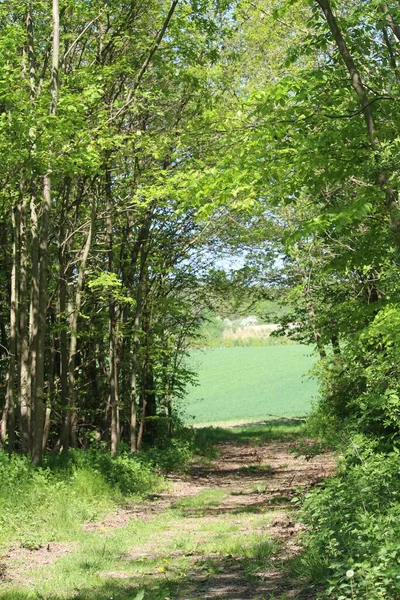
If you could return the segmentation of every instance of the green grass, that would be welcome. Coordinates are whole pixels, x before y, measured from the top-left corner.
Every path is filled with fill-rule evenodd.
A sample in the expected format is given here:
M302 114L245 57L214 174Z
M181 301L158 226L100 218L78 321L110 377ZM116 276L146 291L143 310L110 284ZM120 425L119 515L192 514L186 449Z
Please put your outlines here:
M195 441L198 452L202 456L207 456L207 450L212 458L216 458L215 451L212 455L212 450L217 443L230 441L240 444L255 446L266 444L272 441L294 441L300 439L305 436L307 428L304 420L297 418L284 418L280 419L272 419L261 424L251 424L226 428L215 426L200 427L195 429ZM297 445L302 446L300 441Z
M221 348L204 351L192 351L190 358L190 367L199 372L199 386L190 388L184 407L187 423L204 424L214 424L263 420L269 416L286 417L304 417L310 412L312 399L317 390L317 384L306 375L316 361L311 348L303 345L284 345L279 346Z
M172 509L177 511L181 516L194 516L203 514L207 512L207 509L218 506L226 495L224 491L216 489L217 490L206 490L194 496L183 498L172 505Z
M47 566L31 568L28 561L16 563L15 567L20 575L20 583L0 585L0 600L111 600L134 600L141 590L145 590L145 600L165 600L176 595L183 587L190 585L193 568L206 578L224 572L227 560L241 563L248 576L265 565L278 546L268 535L257 532L266 528L270 519L269 515L237 514L233 523L231 517L222 515L216 520L198 515L194 517L186 516L189 527L182 531L182 516L174 509L170 509L151 520L133 521L121 528L96 533L87 531L74 539L79 543L75 551ZM202 493L198 499L200 504L204 503L205 497Z
M94 451L71 450L66 456L46 456L42 468L34 468L27 457L18 455L8 456L5 452L0 452L0 556L2 550L16 543L29 550L34 550L51 541L59 542L70 541L80 530L82 522L96 520L122 503L131 502L167 486L165 479L156 473L152 464L140 455L122 455L113 459L106 452Z
M134 454L122 451L120 455L113 459L105 449L71 449L66 455L46 455L41 468L33 467L28 457L17 454L10 456L0 449L0 559L2 551L16 544L32 551L50 542L70 541L80 530L82 522L98 520L121 505L129 505L169 486L164 474L169 471L179 472L187 469L194 453L205 461L215 456L214 440L192 429L179 428L176 432L176 437L161 448L156 447Z

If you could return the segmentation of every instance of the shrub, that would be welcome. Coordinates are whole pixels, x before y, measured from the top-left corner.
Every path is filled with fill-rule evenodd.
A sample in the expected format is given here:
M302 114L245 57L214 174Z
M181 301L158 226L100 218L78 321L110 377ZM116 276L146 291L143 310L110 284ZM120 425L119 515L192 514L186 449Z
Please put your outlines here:
M125 453L113 459L104 451L84 450L71 450L64 456L45 456L43 468L34 468L27 457L16 455L9 456L0 451L0 544L16 541L27 547L35 547L53 539L59 540L69 537L72 531L77 530L83 521L94 520L122 499L137 495L142 496L161 489L165 484L164 479L154 472L153 464L144 454L132 455Z
M398 599L400 591L400 542L400 488L399 451L384 453L377 451L377 443L360 435L355 437L342 461L337 476L326 482L324 486L307 495L303 508L303 518L309 528L304 540L305 552L295 564L295 568L307 575L315 583L330 581L326 595L337 599L354 598L361 600ZM316 569L316 556L323 569Z

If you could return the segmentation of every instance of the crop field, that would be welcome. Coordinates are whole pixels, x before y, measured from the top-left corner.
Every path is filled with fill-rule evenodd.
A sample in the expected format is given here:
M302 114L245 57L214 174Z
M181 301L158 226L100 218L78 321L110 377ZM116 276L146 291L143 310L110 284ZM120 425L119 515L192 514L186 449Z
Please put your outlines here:
M191 353L189 364L199 375L199 387L191 387L184 406L186 422L197 424L216 424L252 421L267 419L271 416L284 417L299 417L307 415L311 408L312 399L317 393L317 382L306 375L316 360L311 347L300 345L285 345L280 346L218 348L203 351L197 350Z

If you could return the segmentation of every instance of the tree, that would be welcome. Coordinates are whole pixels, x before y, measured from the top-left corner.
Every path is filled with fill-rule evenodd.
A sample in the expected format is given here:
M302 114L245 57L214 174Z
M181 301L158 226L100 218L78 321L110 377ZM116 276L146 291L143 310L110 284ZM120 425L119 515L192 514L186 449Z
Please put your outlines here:
M1 433L3 444L13 451L14 417L17 421L17 449L30 454L37 465L47 444L58 450L84 442L84 432L92 428L110 440L112 454L116 454L121 435L126 441L129 428L132 451L137 448L141 420L143 432L147 414L171 413L173 392L184 385L178 374L185 343L199 319L189 310L188 297L198 285L195 277L179 265L193 257L203 241L193 208L181 189L195 156L207 151L195 134L199 123L218 100L208 72L218 69L219 49L235 24L221 19L232 9L229 1L114 2L106 6L98 1L60 3L54 0L52 17L45 2L7 5L0 9L1 96L0 151L4 166L1 195L5 214L5 231L13 216L13 246L7 236L7 275L2 288L10 309L10 325L2 327L9 358ZM5 290L12 280L11 295Z

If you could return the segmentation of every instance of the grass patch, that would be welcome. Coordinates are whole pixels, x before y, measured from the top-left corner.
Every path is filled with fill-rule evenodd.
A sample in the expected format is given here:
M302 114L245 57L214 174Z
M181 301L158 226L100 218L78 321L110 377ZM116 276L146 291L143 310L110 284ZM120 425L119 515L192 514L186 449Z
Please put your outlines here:
M226 493L221 490L211 489L213 490L205 490L194 496L184 498L173 504L171 508L183 516L193 515L200 516L204 515L208 508L217 507L226 496Z
M265 536L257 536L249 536L251 539L247 539L245 544L240 543L232 547L232 551L231 554L241 559L244 570L247 574L251 575L266 568L270 563L272 558L279 550L279 545L277 541Z
M187 517L191 526L182 532L182 520L175 510L168 510L149 521L131 521L126 527L107 532L107 537L91 532L81 533L79 549L49 566L32 569L29 563L14 565L13 573L21 572L21 582L9 586L5 584L0 594L0 600L111 600L135 600L135 595L144 590L146 600L163 600L174 595L190 582L193 569L207 576L223 572L225 562L233 557L242 564L248 574L254 573L270 557L277 547L266 535L252 534L252 528L262 529L268 522L265 516L241 515L233 524L229 517L223 515L217 520ZM200 497L201 501L217 500L217 493L213 496Z
M255 474L266 475L271 474L273 470L271 466L267 465L256 464L254 465L247 465L239 469L238 472L244 474Z
M134 502L166 488L167 482L162 473L170 471L184 471L195 454L211 459L217 454L213 440L209 440L190 429L180 429L176 438L163 447L150 449L137 454L123 453L112 459L108 452L99 449L71 450L65 455L47 455L41 468L34 468L28 457L15 454L11 456L0 451L0 550L15 543L31 551L50 542L70 541L78 533L83 522L96 520L119 505Z
M208 424L222 422L261 420L270 415L281 417L306 416L311 410L311 400L317 390L317 383L306 376L316 360L311 348L303 345L286 345L280 346L226 348L203 351L193 351L190 356L189 367L199 373L199 386L190 388L184 411L188 414L187 421L199 424Z
M291 441L299 440L305 435L306 429L306 425L304 420L296 418L286 418L267 421L262 424L249 425L239 426L228 428L209 426L195 429L196 443L196 447L200 453L216 452L215 445L222 442L233 442L237 444L250 445L258 446L269 442L282 440Z
M122 455L117 462L107 456L93 456L89 453L75 452L66 457L51 457L42 469L34 469L22 457L15 457L16 465L10 469L7 486L1 481L1 501L11 503L5 489L21 488L17 509L20 518L29 521L20 525L28 536L38 533L39 545L45 542L50 530L49 520L57 515L58 526L54 526L55 538L71 542L69 551L47 562L46 546L15 554L13 560L7 562L5 575L12 574L13 582L2 581L0 600L121 600L163 600L181 596L189 590L187 597L202 598L199 580L237 572L238 567L249 581L274 563L273 556L280 553L278 545L267 533L272 515L246 504L233 511L225 511L224 502L229 490L215 486L191 497L177 499L176 503L160 513L149 511L145 519L134 518L112 528L83 529L80 525L85 514L95 519L118 503L129 501L138 496L129 495L134 488L144 495L165 484L163 477L154 478L154 467L171 464L173 455L161 457L158 450L144 456ZM218 428L189 430L181 434L180 449L171 450L179 456L192 456L195 450L211 455L216 442L230 442L257 445L270 441L299 439L305 429L301 421L283 420L262 425L224 430ZM250 464L238 473L253 475L259 471L265 475L269 475L270 465ZM62 500L66 511L72 511L74 518L67 512L59 512ZM22 510L23 485L27 496ZM37 531L28 523L33 519ZM40 555L45 558L44 564L39 561Z
M166 485L163 477L155 473L152 465L140 457L124 455L112 460L108 454L101 452L72 450L66 456L46 457L42 468L34 468L27 457L16 455L10 457L4 453L0 453L0 548L15 543L32 550L52 541L61 541L70 540L79 530L82 522L95 520L123 501L144 496L151 492L160 491Z
M330 577L329 562L325 556L321 556L321 554L314 551L307 551L309 552L304 552L294 557L289 561L288 566L289 571L298 578L306 582L312 582L316 585L321 585L326 584Z

